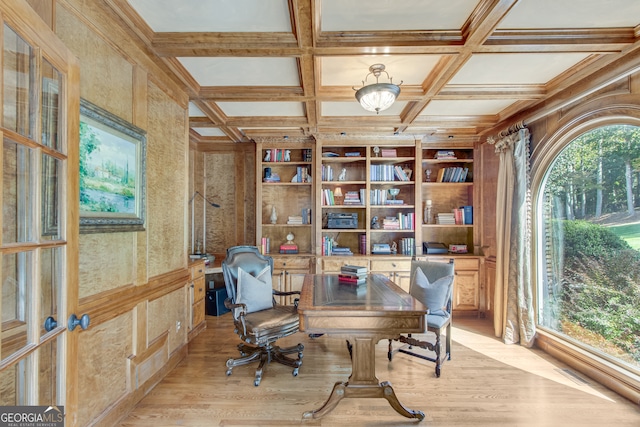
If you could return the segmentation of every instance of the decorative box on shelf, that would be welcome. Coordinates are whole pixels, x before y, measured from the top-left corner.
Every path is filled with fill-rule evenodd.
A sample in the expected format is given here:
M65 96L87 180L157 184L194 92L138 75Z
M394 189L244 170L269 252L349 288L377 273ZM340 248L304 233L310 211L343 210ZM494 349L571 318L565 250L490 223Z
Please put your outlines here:
M449 245L449 252L454 253L463 254L468 253L467 246L466 244L453 244Z

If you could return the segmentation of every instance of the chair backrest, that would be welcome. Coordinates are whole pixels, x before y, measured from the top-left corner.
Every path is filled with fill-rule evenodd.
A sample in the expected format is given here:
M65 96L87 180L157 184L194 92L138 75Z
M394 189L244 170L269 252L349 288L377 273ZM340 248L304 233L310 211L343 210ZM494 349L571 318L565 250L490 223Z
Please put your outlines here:
M256 246L251 246L245 245L231 247L227 249L226 257L222 262L222 270L228 297L232 302L236 301L237 290L238 268L240 267L245 271L256 277L268 264L272 273L273 271L273 258L262 254L260 252Z
M420 268L428 279L430 283L432 283L445 276L454 276L455 271L454 268L454 260L450 258L449 262L412 260L411 265L411 271L410 280L413 282L416 269ZM451 303L453 282L452 282L447 303L447 311L451 313Z

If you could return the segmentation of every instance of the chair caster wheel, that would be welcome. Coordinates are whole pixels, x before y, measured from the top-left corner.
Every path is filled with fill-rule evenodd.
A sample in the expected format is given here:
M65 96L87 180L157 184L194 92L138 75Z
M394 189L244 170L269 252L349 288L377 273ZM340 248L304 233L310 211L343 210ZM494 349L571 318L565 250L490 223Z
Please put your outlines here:
M257 387L260 385L261 380L259 379L255 379L254 382L254 386Z
M292 374L294 377L298 376L299 368L295 368L292 373Z
M233 370L229 369L226 371L226 375L229 376L231 375L232 371Z

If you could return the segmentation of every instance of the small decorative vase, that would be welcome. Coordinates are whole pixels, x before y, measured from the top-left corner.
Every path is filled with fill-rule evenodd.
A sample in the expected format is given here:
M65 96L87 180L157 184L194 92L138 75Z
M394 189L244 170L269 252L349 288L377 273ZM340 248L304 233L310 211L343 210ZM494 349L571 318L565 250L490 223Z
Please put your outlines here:
M275 207L276 206L272 206L272 210L270 218L272 224L276 224L277 222L277 213Z

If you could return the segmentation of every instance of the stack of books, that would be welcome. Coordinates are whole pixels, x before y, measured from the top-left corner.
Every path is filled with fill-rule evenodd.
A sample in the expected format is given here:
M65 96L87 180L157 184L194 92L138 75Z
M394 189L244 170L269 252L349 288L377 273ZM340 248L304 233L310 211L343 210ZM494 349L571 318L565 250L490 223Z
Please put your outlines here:
M360 192L358 191L346 191L343 203L345 205L363 205L363 204L360 197Z
M331 249L331 255L342 256L348 256L353 255L353 253L349 247L343 247L333 246Z
M288 219L287 224L292 225L299 225L303 224L303 217L301 216L289 216Z
M374 242L372 250L372 254L391 254L391 249L389 244L375 243Z
M339 274L339 282L348 284L359 285L364 284L366 281L367 271L366 267L351 265L345 265L341 267L341 271Z
M398 218L389 216L382 219L382 228L386 230L395 230L400 229L400 223Z
M457 159L457 158L454 151L444 150L438 150L435 155L435 159L440 159L438 160L447 159Z
M295 244L291 244L285 243L280 245L280 250L278 251L282 254L297 254L299 253L298 246Z
M439 224L455 225L456 224L455 219L455 217L453 212L449 213L438 213L436 223Z

